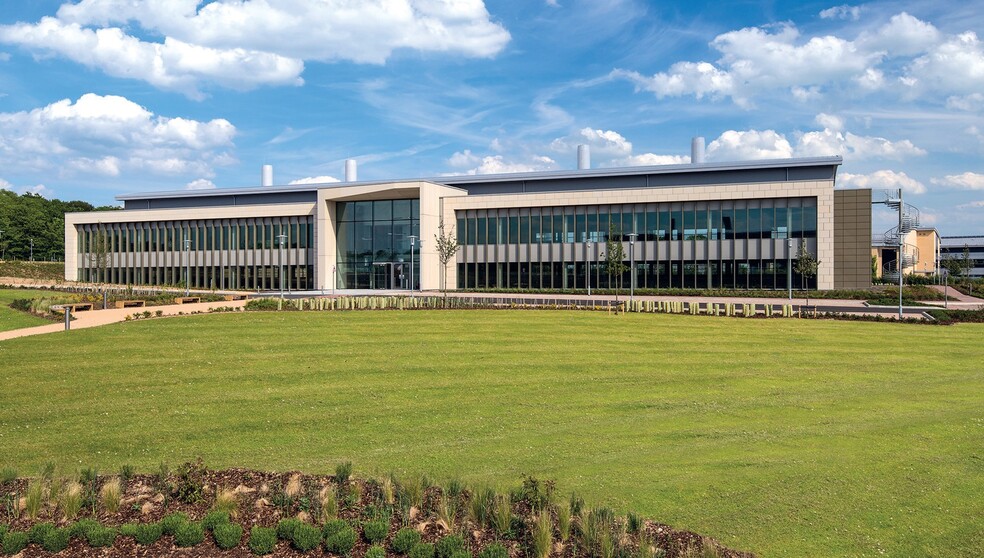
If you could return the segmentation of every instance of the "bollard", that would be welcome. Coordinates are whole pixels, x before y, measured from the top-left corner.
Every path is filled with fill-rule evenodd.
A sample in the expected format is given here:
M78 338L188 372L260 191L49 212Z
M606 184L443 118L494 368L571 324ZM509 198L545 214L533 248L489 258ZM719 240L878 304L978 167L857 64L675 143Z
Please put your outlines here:
M68 331L70 330L71 312L71 307L66 305L65 310L65 330Z

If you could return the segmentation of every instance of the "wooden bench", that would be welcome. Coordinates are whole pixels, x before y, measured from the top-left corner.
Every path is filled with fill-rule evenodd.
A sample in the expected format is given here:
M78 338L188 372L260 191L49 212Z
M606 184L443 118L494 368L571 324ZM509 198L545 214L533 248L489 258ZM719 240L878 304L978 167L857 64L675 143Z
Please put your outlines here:
M119 300L114 302L115 308L119 309L123 308L138 307L146 307L146 301L142 300Z
M230 301L249 300L251 295L242 294L228 294L223 296L224 301Z
M73 304L65 304L52 307L52 310L59 312L64 313L66 308L71 310L72 312L85 311L89 311L93 310L93 303L75 303Z
M174 300L175 304L180 304L201 303L201 297L176 297Z

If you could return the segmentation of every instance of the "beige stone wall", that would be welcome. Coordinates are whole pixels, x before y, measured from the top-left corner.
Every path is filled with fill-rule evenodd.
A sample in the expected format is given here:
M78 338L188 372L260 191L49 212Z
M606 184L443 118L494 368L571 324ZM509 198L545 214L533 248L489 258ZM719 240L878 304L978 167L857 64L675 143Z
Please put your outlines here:
M444 201L444 219L446 223L455 223L455 210L584 205L612 205L617 204L756 199L798 197L815 197L817 201L817 256L820 263L818 271L818 288L823 289L834 289L834 215L834 185L832 180L820 181L777 182L725 185L552 192L521 194L501 194L446 197ZM457 286L457 266L448 266L448 286Z
M913 273L921 275L932 275L937 273L937 268L939 260L940 248L940 240L936 229L920 229L910 232L907 236L906 243L913 244L918 248L918 259L914 267L905 269L907 273Z

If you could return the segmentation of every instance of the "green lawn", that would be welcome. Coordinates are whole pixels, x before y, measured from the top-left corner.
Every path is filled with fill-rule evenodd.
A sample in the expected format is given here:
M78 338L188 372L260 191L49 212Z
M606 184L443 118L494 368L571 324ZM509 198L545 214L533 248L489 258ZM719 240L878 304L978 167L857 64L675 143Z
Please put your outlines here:
M162 459L173 465L200 454L209 465L328 472L346 458L363 474L428 474L434 478L512 486L525 473L558 480L562 492L576 490L588 499L715 537L729 546L771 556L983 556L984 545L984 326L970 324L947 327L825 321L755 320L662 315L610 316L604 313L531 311L382 312L225 314L138 322L0 342L0 463L34 474L49 458L68 471L91 466L113 471L126 462L151 471Z
M5 331L41 325L47 325L54 322L27 313L15 310L9 307L10 303L16 299L31 298L39 296L51 297L52 293L47 291L20 289L0 289L0 331Z

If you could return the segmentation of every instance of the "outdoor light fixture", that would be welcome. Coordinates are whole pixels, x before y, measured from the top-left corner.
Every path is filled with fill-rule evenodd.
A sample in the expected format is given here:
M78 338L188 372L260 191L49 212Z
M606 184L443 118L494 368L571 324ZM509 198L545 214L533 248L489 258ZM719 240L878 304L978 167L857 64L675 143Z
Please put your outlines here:
M790 301L792 301L792 277L791 258L793 246L793 242L792 238L787 238L787 278L788 296Z
M411 259L410 276L410 287L411 295L413 295L414 287L414 252L415 242L418 236L412 235L409 236L410 244Z
M638 235L637 233L628 233L630 248L630 303L633 301L635 280L634 257L634 248L635 240Z
M586 277L587 288L587 292L588 296L591 296L590 268L590 264L591 260L589 259L591 254L592 242L589 237L585 241L586 250L585 255Z
M284 246L287 236L282 233L276 237L279 239L279 264L280 286L280 298L283 299L284 297L284 287L283 264L283 260Z
M186 253L186 297L190 297L190 250L191 242L190 238L184 238L184 249Z

